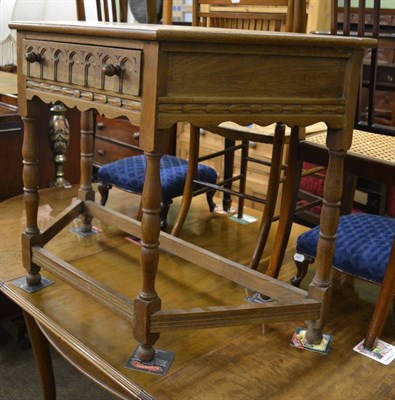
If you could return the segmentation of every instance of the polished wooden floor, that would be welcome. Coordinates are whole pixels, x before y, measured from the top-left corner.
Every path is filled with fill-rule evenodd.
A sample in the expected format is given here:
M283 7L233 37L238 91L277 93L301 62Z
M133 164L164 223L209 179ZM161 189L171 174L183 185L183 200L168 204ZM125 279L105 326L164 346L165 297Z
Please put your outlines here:
M291 348L289 342L296 327L305 325L303 321L273 323L263 326L249 325L240 327L208 329L197 332L185 331L164 332L158 342L158 347L176 352L176 357L167 375L161 378L136 372L122 371L123 358L113 359L114 367L156 399L206 399L210 400L231 399L370 399L395 399L395 363L385 366L353 352L353 347L362 340L367 329L377 291L374 285L335 274L332 306L326 332L334 336L329 355L323 355ZM111 275L106 272L110 268L123 270L134 279L139 276L129 269L130 260L138 257L138 248L128 241L123 233L97 223L102 233L90 236L87 240L73 236L68 229L53 243L47 246L61 257L75 260L75 265L88 273L94 273L97 278L104 277L123 294L134 297L128 282L111 282ZM232 304L243 301L245 290L175 257L164 255L158 274L157 289L164 303L172 308L181 307ZM241 224L230 220L224 215L209 213L202 197L193 199L193 206L181 234L181 238L236 261L247 264L259 223ZM92 308L98 315L85 314L80 326L69 327L67 334L90 342L102 358L118 355L117 345L133 349L130 338L130 326L110 316L108 312ZM2 281L13 277L20 254L16 240L24 222L22 199L14 199L0 204L1 225L0 236L1 241L0 264ZM43 195L40 210L40 220L44 227L76 193L71 190L60 189ZM137 206L133 196L113 189L107 206L130 215L134 214ZM292 260L296 238L305 228L295 225L292 233L280 279L288 282L295 272ZM65 298L54 297L52 304L45 305L48 314L63 301L63 314L56 317L66 325L75 318L67 300L70 289L65 290ZM395 345L395 321L390 313L381 339ZM35 305L38 309L43 298L58 290L53 284L44 295L37 292ZM260 267L263 272L269 258L273 235L271 235ZM101 339L115 335L112 323L119 328L117 342ZM173 222L179 202L175 201L170 211L169 222ZM312 269L302 285L305 289L314 274ZM87 302L82 295L76 293L73 301ZM88 328L97 327L96 338ZM104 333L103 318L109 327ZM248 210L249 215L259 215L256 211Z

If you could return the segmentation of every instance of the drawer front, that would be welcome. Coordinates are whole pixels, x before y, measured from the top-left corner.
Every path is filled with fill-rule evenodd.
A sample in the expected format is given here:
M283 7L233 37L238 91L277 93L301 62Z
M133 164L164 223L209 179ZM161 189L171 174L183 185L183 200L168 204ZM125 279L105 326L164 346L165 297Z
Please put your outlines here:
M23 62L23 74L28 77L68 84L73 84L95 90L103 90L119 94L139 96L140 92L141 50L133 50L93 46L69 44L59 42L33 41L25 39L23 43L25 58Z
M132 147L111 142L101 138L95 138L94 163L96 165L103 165L123 158L133 156L139 154L143 154L137 149Z
M105 138L111 141L125 143L134 146L139 146L139 128L135 126L130 124L129 121L121 119L108 119L101 116L97 116L96 121L96 138Z

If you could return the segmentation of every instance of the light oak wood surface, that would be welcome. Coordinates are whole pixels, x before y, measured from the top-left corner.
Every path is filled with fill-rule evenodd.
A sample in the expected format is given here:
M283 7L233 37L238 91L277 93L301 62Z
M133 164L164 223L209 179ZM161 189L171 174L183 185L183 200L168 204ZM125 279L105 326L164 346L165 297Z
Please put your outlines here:
M119 358L108 362L100 356L106 338L102 337L88 346L64 329L63 324L92 333L98 321L102 324L120 318L133 328L133 340L128 336L125 343L136 346L136 357L142 361L154 358L154 345L166 345L166 339L159 338L175 331L169 343L173 345L183 329L212 329L211 336L220 327L234 327L275 321L308 320L307 339L310 343L321 343L323 329L329 318L331 287L329 277L340 205L344 157L351 143L359 76L364 49L378 45L375 40L308 35L274 34L227 29L79 23L14 23L9 26L18 30L18 88L19 110L24 122L24 140L23 147L26 223L22 237L22 261L25 268L27 285L35 287L41 282L40 270L49 271L64 282L26 298L7 291L8 283L2 289L25 309L33 346L42 355L37 358L45 390L45 399L53 399L54 386L48 366L49 360L39 325L48 338L81 368L93 373L101 383L116 390L118 394L146 396L112 366L119 366ZM160 158L169 142L166 130L182 120L209 130L227 120L246 125L254 122L264 126L279 120L292 127L291 147L300 140L297 127L303 127L322 121L328 125L327 144L330 156L326 181L315 277L307 291L298 289L231 260L228 253L223 257L191 243L160 233L160 206L161 188L159 174ZM91 177L94 138L92 108L110 118L124 116L141 128L141 146L147 158L146 178L142 198L143 215L141 224L126 215L95 204ZM39 226L40 194L38 190L38 139L41 132L36 128L37 106L39 100L46 102L62 101L67 107L77 107L81 112L81 180L77 200L65 209L44 228ZM100 244L97 259L86 264L74 261L71 252L57 254L60 246L51 246L78 215L83 232L90 232L95 219L131 235L141 236L142 244L125 266L111 250L111 266L101 257L107 241ZM172 271L163 262L170 253L201 267L198 277L213 273L224 278L224 287L206 283L205 289L210 288L210 303L193 304L193 285L201 279L181 283L189 290L171 304L160 292L159 277ZM287 174L284 203L273 248L273 260L282 253L283 233L291 220L292 176ZM76 304L67 312L68 299L82 296L61 289L63 285L78 289L90 300L86 315L95 316L93 320L70 323ZM275 303L241 305L235 298L235 284L274 297ZM102 278L105 269L114 276L121 270L121 285L112 288L110 279ZM223 304L223 294L231 284L232 302ZM61 313L53 308L57 303L64 307ZM52 312L55 323L47 318ZM96 312L99 303L103 308Z
M161 331L172 329L215 327L302 317L308 320L307 341L316 344L322 341L322 330L327 320L331 290L329 276L341 196L344 157L351 143L359 76L364 49L378 45L375 40L308 35L260 33L226 29L148 25L129 25L90 23L14 23L9 26L17 31L19 68L18 73L19 110L24 122L24 141L23 145L26 224L22 237L22 257L28 286L40 284L40 269L44 267L116 312L132 320L135 338L139 343L136 356L141 360L151 360L154 355L153 347ZM326 179L316 274L307 294L243 266L172 238L161 236L162 244L159 248L160 220L159 216L161 189L159 174L160 158L168 142L167 129L184 120L194 125L208 129L228 120L245 125L254 122L264 126L279 120L292 127L291 147L295 147L299 139L297 126L303 127L322 121L328 125L328 145L330 158ZM147 163L146 178L142 198L141 247L140 258L142 281L141 289L133 303L77 269L43 247L80 214L84 232L90 231L92 218L96 218L129 234L140 235L140 225L133 220L95 204L91 180L93 145L93 123L92 108L110 118L124 116L141 128L140 144L146 155ZM38 131L36 127L36 106L39 99L46 102L62 101L66 106L81 109L81 184L76 202L61 213L46 230L40 231L37 221L38 209L40 202L38 190ZM229 306L195 309L162 309L160 297L155 286L160 249L165 249L236 283L276 298L279 303L249 307ZM291 219L291 202L295 179L288 173L279 227L272 259L276 265L282 258L284 238Z
M133 371L123 366L136 346L130 323L44 270L42 275L54 278L55 284L33 294L28 294L15 287L10 281L25 274L20 260L20 246L16 244L25 218L22 196L0 203L0 270L1 290L28 311L60 351L87 374L126 398L185 399L317 399L392 399L395 395L393 380L395 365L383 366L352 351L352 347L362 340L368 327L378 287L336 274L330 317L325 332L333 334L333 342L328 356L290 348L289 343L295 327L304 326L304 320L264 324L264 328L259 324L191 331L177 330L162 333L156 347L177 352L167 376L163 377ZM79 223L74 221L48 243L48 249L131 299L135 297L140 285L139 260L139 248L127 240L122 232L94 219L93 224L103 230L84 239L69 230ZM162 252L157 282L164 305L181 306L186 303L196 306L243 303L245 289L181 259ZM259 222L243 225L230 220L222 215L208 213L203 198L194 202L181 235L185 240L233 260L247 263ZM43 228L77 196L75 188L46 190L41 192L40 224ZM133 217L137 210L138 198L114 188L108 206ZM294 225L279 279L287 282L295 274L295 268L292 260L296 237L307 228ZM388 318L381 340L395 344L393 315ZM270 257L276 226L275 222L264 255L265 261ZM168 221L173 224L180 201L176 201ZM247 209L247 214L259 217L259 211ZM312 269L303 284L307 286L314 273ZM368 383L372 375L375 383Z

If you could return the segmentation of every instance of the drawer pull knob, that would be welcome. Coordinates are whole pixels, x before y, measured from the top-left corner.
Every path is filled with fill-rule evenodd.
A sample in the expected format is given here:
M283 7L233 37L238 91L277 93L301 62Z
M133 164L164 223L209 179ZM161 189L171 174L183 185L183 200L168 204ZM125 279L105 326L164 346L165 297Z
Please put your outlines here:
M103 67L103 71L106 76L110 76L110 77L115 75L119 76L121 73L121 69L122 69L120 65L119 65L108 64Z
M98 122L97 125L97 129L103 130L104 128L104 123L102 122Z
M393 82L394 81L394 77L390 75L387 75L387 81L389 82Z
M97 155L104 156L105 154L105 150L103 149L98 149L97 153L99 154Z
M249 143L249 147L253 149L257 148L257 142L251 141Z
M26 61L30 62L28 63L32 63L36 62L40 63L42 59L41 55L32 51L25 54L25 56Z
M139 139L140 133L141 132L134 132L133 135L134 140L135 139Z

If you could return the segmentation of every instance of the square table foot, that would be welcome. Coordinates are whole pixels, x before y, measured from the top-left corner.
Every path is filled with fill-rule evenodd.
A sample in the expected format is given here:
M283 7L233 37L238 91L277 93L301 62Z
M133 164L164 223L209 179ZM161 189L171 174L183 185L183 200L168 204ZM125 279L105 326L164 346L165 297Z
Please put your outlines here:
M44 277L41 277L41 282L37 285L31 285L27 284L26 279L26 277L22 277L12 281L12 284L29 293L33 293L46 287L54 283L54 281Z
M306 335L306 328L297 328L293 335L290 345L294 347L324 354L328 354L331 341L332 341L332 336L327 334L323 334L322 342L318 344L312 344L308 343L305 337Z
M175 352L160 350L155 348L155 355L152 361L142 361L136 357L137 348L130 357L125 365L126 368L128 368L139 371L163 376L166 374L175 356Z

